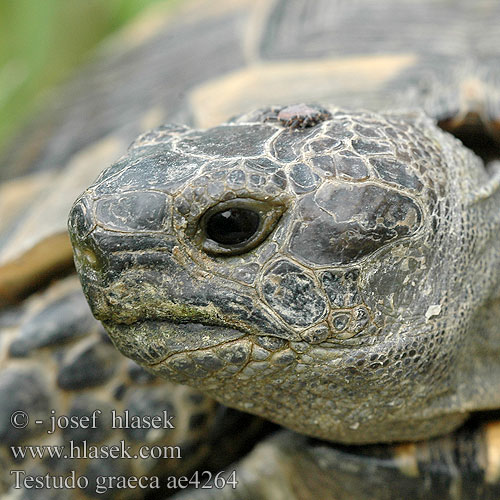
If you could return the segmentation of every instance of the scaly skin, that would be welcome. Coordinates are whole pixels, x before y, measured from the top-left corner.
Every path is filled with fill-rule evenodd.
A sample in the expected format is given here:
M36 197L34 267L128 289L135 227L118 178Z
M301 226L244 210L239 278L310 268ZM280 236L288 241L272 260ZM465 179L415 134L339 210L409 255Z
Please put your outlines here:
M224 404L262 416L304 434L349 444L423 439L453 430L473 410L500 407L499 320L498 304L500 275L500 176L450 135L439 130L429 118L419 113L380 114L308 107L308 120L298 120L280 108L258 110L219 127L203 131L167 125L140 137L121 160L104 172L73 206L69 223L78 273L95 317L102 321L117 348L152 372L181 383L194 385ZM239 208L259 213L260 225L246 241L222 245L209 230L212 215ZM316 108L320 120L309 118Z

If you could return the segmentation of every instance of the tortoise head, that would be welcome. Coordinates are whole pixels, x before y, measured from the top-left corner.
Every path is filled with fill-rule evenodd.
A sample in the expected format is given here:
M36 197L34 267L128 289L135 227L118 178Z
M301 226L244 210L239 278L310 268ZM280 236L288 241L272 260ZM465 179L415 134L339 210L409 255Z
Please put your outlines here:
M117 163L107 169L77 201L71 211L69 227L82 286L95 316L102 321L118 349L158 375L198 387L227 405L264 416L300 432L330 440L356 443L423 438L444 432L461 423L469 410L498 404L498 388L484 385L481 392L476 390L487 369L484 353L498 336L497 322L490 315L492 299L499 296L498 177L488 172L481 161L452 136L441 131L424 114L381 114L326 109L304 105L283 109L267 107L206 131L165 125L140 137Z

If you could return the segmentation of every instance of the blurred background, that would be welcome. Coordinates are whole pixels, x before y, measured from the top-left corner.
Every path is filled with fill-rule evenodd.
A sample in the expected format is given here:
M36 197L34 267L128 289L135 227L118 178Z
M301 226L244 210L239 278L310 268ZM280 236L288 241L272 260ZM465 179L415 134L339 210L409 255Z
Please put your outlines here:
M35 110L42 105L52 87L68 78L76 68L90 58L102 39L121 28L139 15L145 9L153 4L173 4L182 0L0 0L0 151L26 121Z

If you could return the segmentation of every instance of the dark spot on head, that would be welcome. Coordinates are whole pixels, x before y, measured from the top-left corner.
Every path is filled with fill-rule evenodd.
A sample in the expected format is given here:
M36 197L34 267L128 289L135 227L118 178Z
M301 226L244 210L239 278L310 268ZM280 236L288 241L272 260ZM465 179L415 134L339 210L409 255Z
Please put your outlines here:
M314 126L321 122L330 118L331 114L325 109L314 105L298 104L285 107L278 114L278 119L284 126L292 128L305 128Z

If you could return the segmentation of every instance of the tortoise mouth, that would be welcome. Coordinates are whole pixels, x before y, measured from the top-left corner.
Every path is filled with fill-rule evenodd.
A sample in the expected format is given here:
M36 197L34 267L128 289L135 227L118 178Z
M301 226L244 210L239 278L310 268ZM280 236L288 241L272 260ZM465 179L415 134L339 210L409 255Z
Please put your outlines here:
M249 333L231 327L191 322L179 322L169 319L146 319L127 324L107 321L102 323L114 344L124 355L142 364L153 366L162 362L172 355L175 354L210 348L245 337Z

